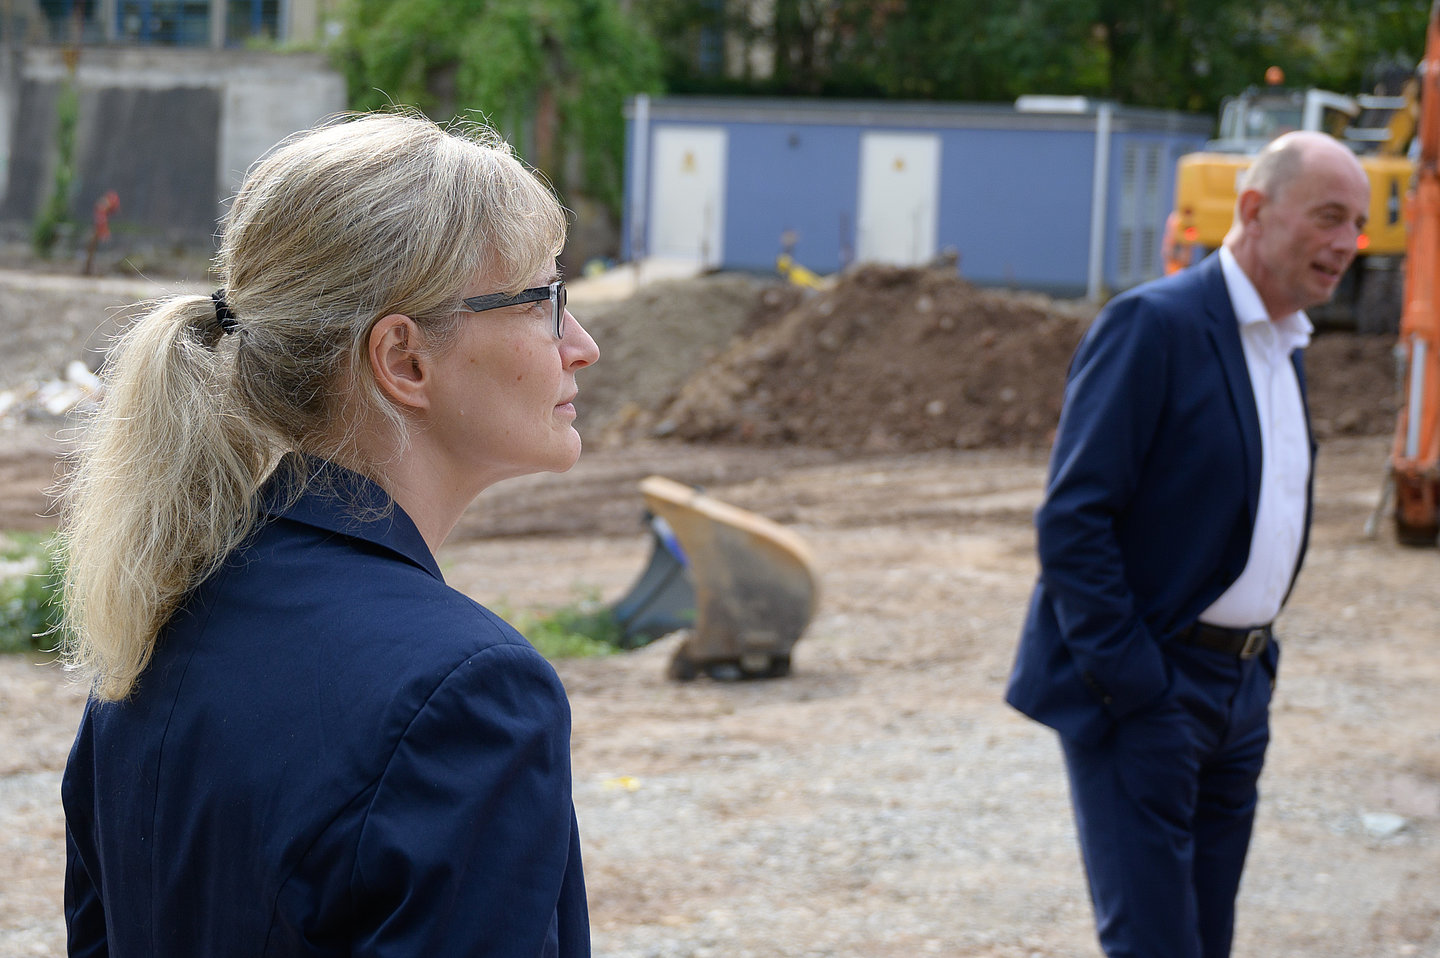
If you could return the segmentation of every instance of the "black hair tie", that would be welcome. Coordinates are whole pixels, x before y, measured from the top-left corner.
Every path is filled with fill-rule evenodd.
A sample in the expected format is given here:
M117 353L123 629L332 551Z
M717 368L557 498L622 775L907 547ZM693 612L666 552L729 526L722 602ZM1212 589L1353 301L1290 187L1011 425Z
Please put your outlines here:
M225 290L221 288L213 292L211 296L214 306L216 320L223 334L231 334L237 329L238 325L234 312L225 300Z

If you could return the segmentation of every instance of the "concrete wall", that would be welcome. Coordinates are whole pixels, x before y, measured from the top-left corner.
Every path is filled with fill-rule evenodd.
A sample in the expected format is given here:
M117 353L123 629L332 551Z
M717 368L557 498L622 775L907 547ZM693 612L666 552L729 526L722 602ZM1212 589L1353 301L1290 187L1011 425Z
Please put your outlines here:
M71 211L81 224L88 224L95 199L112 189L120 195L121 212L113 221L117 228L192 240L211 236L228 198L233 195L249 165L281 138L345 108L344 81L318 55L269 53L238 50L192 50L153 48L85 48L72 75L57 48L29 48L3 78L0 122L6 130L0 221L30 221L52 187L55 161L56 102L64 83L74 83L79 93L76 157L77 175Z

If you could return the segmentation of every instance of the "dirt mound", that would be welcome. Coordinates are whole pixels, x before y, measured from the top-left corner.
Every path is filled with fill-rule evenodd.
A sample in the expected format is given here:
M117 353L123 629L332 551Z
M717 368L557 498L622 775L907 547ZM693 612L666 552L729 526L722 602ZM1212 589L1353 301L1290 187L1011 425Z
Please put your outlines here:
M1393 431L1399 406L1398 377L1395 356L1395 340L1388 336L1363 336L1345 332L1325 331L1316 336L1304 356L1312 426L1316 437L1382 435Z
M706 442L763 445L800 444L852 452L905 452L947 448L1043 447L1051 441L1062 401L1065 373L1077 342L1096 312L1090 305L1036 295L975 288L951 271L867 266L846 275L834 289L797 300L795 289L764 287L748 323L736 327L734 308L728 315L737 337L725 352L681 377L669 363L669 379L679 391L658 404L641 396L609 430L610 441L642 435ZM1316 337L1307 359L1315 431L1318 437L1382 434L1393 427L1395 406L1392 340L1329 331ZM661 328L652 327L634 303L626 312L627 335L653 356L676 356ZM630 377L634 367L610 371Z
M613 445L634 428L634 421L670 402L689 378L723 352L736 337L759 325L770 324L799 298L799 289L787 293L778 279L735 274L718 274L696 278L664 280L645 285L626 298L608 302L585 303L582 291L574 294L572 310L600 346L601 356L596 366L579 374L581 427L586 439Z
M1039 445L1049 440L1058 414L1068 360L1094 310L1057 303L1041 296L980 290L949 271L867 266L847 274L835 288L806 298L795 308L736 344L688 381L673 403L657 411L650 426L654 434L694 441L813 445L849 451L914 451L940 448Z
M792 444L848 452L899 452L949 448L1044 447L1053 435L1069 359L1095 308L1089 304L973 287L949 269L908 269L873 266L852 270L827 292L804 291L772 277L726 274L651 283L622 300L584 302L578 294L575 310L601 345L601 362L581 375L581 426L588 443L615 447L636 439L664 438L762 446ZM62 375L66 363L80 358L93 370L123 314L117 307L156 295L202 287L0 271L0 338L9 348L0 376L0 426L11 427L35 411L45 383ZM1307 356L1313 422L1318 438L1390 432L1397 404L1392 339L1330 332L1318 335Z

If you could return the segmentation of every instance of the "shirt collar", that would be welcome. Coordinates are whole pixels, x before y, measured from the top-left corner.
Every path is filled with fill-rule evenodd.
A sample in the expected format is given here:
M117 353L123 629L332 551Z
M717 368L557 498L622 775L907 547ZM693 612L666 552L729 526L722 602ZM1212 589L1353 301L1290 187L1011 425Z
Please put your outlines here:
M1228 247L1222 246L1219 251L1220 261L1232 307L1242 330L1253 324L1270 321L1269 315L1257 290ZM1303 310L1297 310L1273 322L1272 328L1286 352L1309 345L1313 327Z
M291 453L285 456L260 490L261 507L269 515L288 519L376 544L425 569L442 582L443 578L437 562L411 518L378 484L359 474L321 458ZM297 494L296 482L302 485Z

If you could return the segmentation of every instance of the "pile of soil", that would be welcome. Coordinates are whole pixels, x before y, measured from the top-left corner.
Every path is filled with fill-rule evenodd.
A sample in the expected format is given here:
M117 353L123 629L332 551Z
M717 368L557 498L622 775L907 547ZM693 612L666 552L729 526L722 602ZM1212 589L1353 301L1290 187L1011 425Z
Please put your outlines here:
M582 282L576 282L575 311L601 345L601 361L580 375L580 427L591 445L620 447L642 438L755 446L801 445L851 454L1001 447L1044 448L1051 440L1062 400L1065 373L1076 344L1096 312L1093 304L973 287L949 268L925 269L867 266L849 271L828 291L803 290L772 277L726 274L650 283L621 300L585 302ZM0 368L1 428L10 433L20 417L46 419L37 402L44 383L62 376L67 363L78 358L95 370L112 335L130 315L122 306L165 293L203 291L204 284L49 275L0 269L0 338L12 348ZM1392 339L1329 330L1318 335L1306 355L1312 416L1316 437L1379 435L1392 431L1398 402Z
M584 280L574 284L570 308L600 346L600 360L595 366L579 373L581 429L587 441L620 446L628 435L643 435L655 412L672 400L688 380L736 341L756 328L774 324L801 299L800 288L781 286L778 279L735 273L724 273L695 278L660 280L644 285L620 300L590 301Z
M1324 331L1315 336L1304 355L1312 428L1318 440L1344 436L1384 435L1393 432L1400 403L1400 378L1396 357L1396 340L1389 336L1359 335L1350 332Z
M724 352L680 379L669 362L671 379L682 382L674 396L645 408L632 405L620 422L611 422L606 438L671 437L696 442L770 446L798 444L852 452L908 452L950 448L1045 447L1052 439L1063 396L1065 373L1077 342L1096 312L1093 306L1031 294L979 289L949 270L864 266L844 275L833 289L800 299L793 288L764 288L750 317ZM1325 332L1316 337L1307 359L1314 426L1318 437L1382 434L1394 427L1395 397L1391 339ZM628 335L658 362L670 339L655 337L640 308L627 312ZM691 313L688 323L715 331L703 313Z

